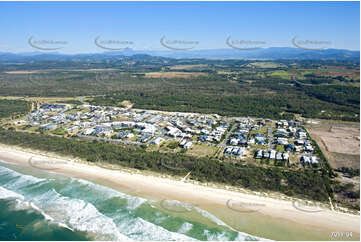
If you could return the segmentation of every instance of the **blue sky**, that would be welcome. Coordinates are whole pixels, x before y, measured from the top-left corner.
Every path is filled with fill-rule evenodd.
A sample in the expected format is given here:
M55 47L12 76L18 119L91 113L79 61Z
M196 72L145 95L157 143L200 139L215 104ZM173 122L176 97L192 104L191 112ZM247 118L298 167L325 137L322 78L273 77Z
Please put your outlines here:
M267 42L267 46L292 46L291 41L295 35L299 39L331 42L330 48L359 50L360 44L360 7L359 2L21 2L0 2L0 26L2 30L2 36L0 40L0 52L8 51L13 52L26 52L39 51L28 45L28 39L32 36L35 40L67 41L59 52L70 53L101 52L105 51L94 44L94 39L99 35L101 40L111 40L132 42L129 47L136 49L166 50L159 42L163 36L169 40L198 41L197 49L228 48L226 44L226 38L231 35L233 39Z

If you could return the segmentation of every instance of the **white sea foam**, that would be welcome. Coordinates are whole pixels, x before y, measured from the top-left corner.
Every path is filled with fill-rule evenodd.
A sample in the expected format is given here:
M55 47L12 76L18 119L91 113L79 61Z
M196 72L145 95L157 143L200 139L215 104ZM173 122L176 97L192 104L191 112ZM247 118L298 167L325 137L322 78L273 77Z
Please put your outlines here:
M12 178L16 178L16 180L15 181L11 180L11 181L5 183L6 187L13 188L19 188L30 185L31 184L35 184L37 183L46 181L46 179L43 179L28 175L25 175L17 172L5 167L1 166L0 167L0 174L1 176L6 175L11 177Z
M98 196L102 198L103 199L108 199L115 198L126 199L127 205L126 203L126 208L130 210L133 210L137 208L146 202L147 202L147 200L143 198L139 197L131 196L112 189L107 187L102 186L82 179L72 179L71 183L79 183L90 188L94 191L95 190Z
M24 198L24 196L15 192L9 190L4 188L1 185L0 187L0 199L6 199L8 198L19 199L23 200Z
M97 210L95 206L81 199L91 200L98 197L103 201L114 198L119 198L126 201L126 206L127 210L134 210L148 200L142 198L131 196L103 186L95 184L86 180L71 178L70 183L67 179L58 193L54 188L40 195L28 194L28 198L32 197L32 202L24 202L24 196L18 193L0 187L0 198L13 198L18 199L19 209L29 207L40 212L49 222L53 222L63 227L96 234L95 238L99 240L128 240L132 239L139 240L179 240L186 241L195 239L184 234L192 229L194 225L185 221L176 233L157 225L170 216L162 213L156 213L155 224L147 221L139 217L135 217L129 213L116 213L106 216ZM7 188L21 191L23 186L32 185L32 188L50 180L42 179L22 174L0 166L0 175L10 175L12 182L5 184ZM261 239L241 232L235 231L223 222L208 212L188 204L168 199L166 205L180 207L189 211L193 208L205 217L209 219L218 225L226 227L238 233L235 240ZM209 240L230 240L228 232L222 231L215 232L203 231ZM72 198L75 194L73 189L79 189L87 197L79 196L83 199ZM66 195L62 195L64 190ZM153 209L157 208L151 205Z
M130 239L120 233L112 219L102 214L91 204L79 199L74 199L63 196L53 189L39 197L34 199L38 203L40 207L58 221L74 229L96 234L97 235L96 239L102 240L106 239L109 240L128 240Z
M35 210L41 214L44 218L46 220L50 222L54 222L54 218L47 214L41 209L34 204L33 202L23 200L25 199L23 195L22 195L6 189L0 186L0 198L10 198L15 199L15 204L14 209L17 210L22 210L31 209ZM60 226L70 229L69 227L64 224L60 223L55 223L58 224Z
M180 228L179 227L178 233L184 234L191 230L193 227L193 225L187 222L185 222L185 224L184 222Z
M207 238L208 241L229 241L230 239L231 238L227 237L227 233L225 232L220 232L222 233L218 232L218 233L213 232L213 233L208 230L206 230L205 229L204 234Z
M205 217L209 219L213 222L217 224L218 225L226 227L232 230L233 230L232 228L222 221L215 216L208 212L197 207L195 207L196 210Z
M118 226L119 231L131 238L135 240L145 240L170 241L168 240L175 241L193 241L197 239L195 239L179 233L169 231L161 227L144 220L141 218L136 218L132 219L128 219L127 221L123 220Z

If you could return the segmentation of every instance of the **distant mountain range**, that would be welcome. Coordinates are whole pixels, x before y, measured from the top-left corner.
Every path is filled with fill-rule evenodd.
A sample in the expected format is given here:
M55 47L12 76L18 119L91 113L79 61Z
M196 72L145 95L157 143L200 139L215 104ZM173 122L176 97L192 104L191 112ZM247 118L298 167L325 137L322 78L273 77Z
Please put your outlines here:
M216 59L258 59L262 60L291 59L304 60L308 59L327 60L360 60L360 51L355 51L339 49L309 50L299 48L283 47L272 47L270 48L263 48L251 50L223 49L191 50L179 50L161 50L157 51L153 50L134 50L129 48L119 51L112 51L100 53L74 54L63 54L55 52L38 52L20 53L0 52L0 62L40 61L51 60L70 60L74 61L99 60L124 56L145 55L172 58L185 59L189 58Z

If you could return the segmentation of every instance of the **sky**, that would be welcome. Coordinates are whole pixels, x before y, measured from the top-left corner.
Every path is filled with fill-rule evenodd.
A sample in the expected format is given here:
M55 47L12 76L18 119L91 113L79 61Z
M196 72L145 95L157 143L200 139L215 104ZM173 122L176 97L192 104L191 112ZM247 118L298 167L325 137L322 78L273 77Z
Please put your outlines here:
M94 53L107 51L103 48L122 48L127 47L140 50L166 50L169 46L174 47L179 46L187 48L200 49L230 48L226 42L227 38L236 45L243 41L248 41L248 45L263 43L264 47L294 47L291 39L295 38L299 41L312 41L316 45L325 44L328 48L360 50L360 2L354 2L0 2L0 26L2 30L2 35L0 39L0 52L22 52L49 51L53 48L59 48L56 52L71 53ZM36 47L49 48L42 51Z

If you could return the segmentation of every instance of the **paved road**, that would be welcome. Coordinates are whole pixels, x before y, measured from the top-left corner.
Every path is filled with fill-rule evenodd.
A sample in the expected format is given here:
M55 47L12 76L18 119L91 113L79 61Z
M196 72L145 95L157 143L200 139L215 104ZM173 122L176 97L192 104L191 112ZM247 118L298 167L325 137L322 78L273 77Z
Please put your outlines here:
M274 144L272 143L273 141L273 128L274 127L270 126L268 128L268 133L269 145L269 149L274 149Z
M225 138L219 145L221 147L225 147L228 139L229 139L230 136L233 132L238 126L237 122L236 124L235 122L232 127L228 133L227 134Z

